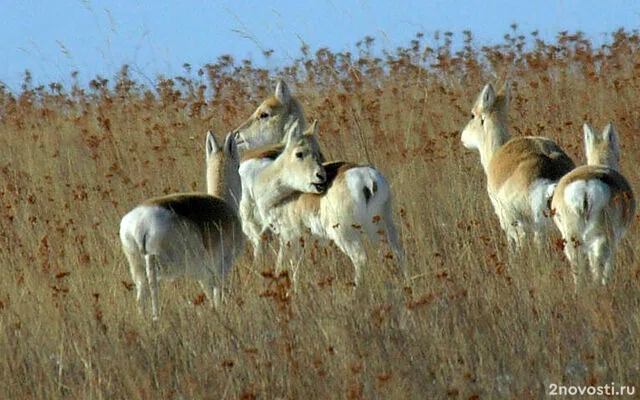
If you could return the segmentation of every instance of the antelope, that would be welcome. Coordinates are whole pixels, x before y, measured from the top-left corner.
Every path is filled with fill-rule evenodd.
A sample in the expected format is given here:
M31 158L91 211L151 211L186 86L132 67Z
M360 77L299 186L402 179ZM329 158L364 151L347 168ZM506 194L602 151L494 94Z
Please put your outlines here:
M289 88L283 80L278 80L274 94L269 97L260 104L251 116L234 131L239 149L244 150L249 150L280 143L284 143L285 135L294 123L298 123L303 131L307 129L307 124L301 103L291 95Z
M158 320L158 282L159 278L172 279L188 276L197 280L210 298L212 307L218 307L222 299L222 293L219 287L224 281L225 276L232 267L235 259L243 249L243 237L237 211L237 195L240 191L240 178L238 172L239 156L233 134L228 134L221 149L213 134L208 131L206 139L206 169L207 193L180 193L146 200L125 215L120 223L120 237L123 251L129 263L131 275L137 290L137 300L140 312L144 312L147 297L150 291L153 320Z
M620 174L618 165L620 152L618 135L611 123L606 126L601 136L597 135L587 122L583 126L587 161L587 165L581 166L568 173L558 182L552 201L553 219L560 231L565 242L564 251L572 267L576 291L581 287L586 270L585 254L587 256L593 282L606 285L610 278L614 267L617 243L623 238L634 217L636 204L633 192L627 180Z
M254 259L258 259L263 252L263 247L264 237L270 234L269 227L265 224L256 204L254 189L255 182L257 177L264 168L272 163L275 158L283 151L285 145L279 144L274 145L244 152L242 157L239 169L242 185L242 195L239 207L239 214L241 219L243 231L253 246L253 253ZM320 152L320 148L317 139L315 135L307 137L307 141L312 148L312 152L317 155L319 161L323 161L324 159ZM288 130L295 130L299 129L299 125L296 123Z
M508 130L508 111L510 92L510 87L508 83L496 94L491 84L485 86L473 106L470 120L462 131L462 143L468 149L475 149L479 151L481 164L487 177L487 188L490 200L499 219L501 227L506 234L511 248L521 248L524 238L533 231L535 243L540 246L545 239L548 231L552 225L549 220L549 202L556 184L559 179L574 168L574 163L556 143L544 137L528 137L510 138Z
M361 270L367 260L362 235L372 240L386 238L398 262L403 275L404 253L399 243L396 228L391 217L392 211L392 201L389 185L385 179L375 168L346 162L320 163L320 157L315 146L318 129L317 120L307 130L303 135L294 124L287 134L285 147L278 153L270 151L271 161L266 163L253 181L253 194L263 221L278 236L280 243L277 268L283 266L283 250L289 246L299 251L300 238L310 233L317 238L334 242L340 250L348 256L354 265L356 286L360 284ZM298 166L306 158L314 161L316 168L304 169ZM324 175L318 175L318 168L322 168ZM296 270L292 279L296 287Z
M253 194L253 184L258 173L278 155L283 150L286 133L297 123L297 129L307 130L307 124L301 103L292 95L284 80L278 80L274 93L260 104L250 117L234 131L239 147L244 151L239 170L242 183L242 193L239 210L243 231L252 244L254 259L258 258L263 252L263 237L270 233L259 214ZM321 162L325 161L315 137L309 138L319 155Z

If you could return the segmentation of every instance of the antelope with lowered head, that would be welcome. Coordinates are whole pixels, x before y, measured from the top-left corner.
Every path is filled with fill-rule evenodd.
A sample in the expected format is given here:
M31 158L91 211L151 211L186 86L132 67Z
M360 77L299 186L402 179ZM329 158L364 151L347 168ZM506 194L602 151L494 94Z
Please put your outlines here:
M472 109L471 118L462 132L462 143L466 148L479 150L480 160L487 178L487 188L491 202L512 248L521 248L524 239L528 234L533 233L536 244L541 246L552 224L548 217L548 207L555 185L560 178L574 168L574 163L556 143L544 137L526 137L510 138L508 128L508 114L510 87L508 83L496 94L491 84L486 85L478 97Z
M584 256L587 256L593 282L605 285L609 281L614 267L617 244L623 238L635 215L635 197L628 182L618 169L620 151L618 135L611 123L607 124L601 136L594 132L589 123L584 123L584 131L587 165L578 167L563 177L558 183L552 201L553 219L560 230L565 243L564 251L571 264L577 291L581 286L586 275L587 263Z
M317 130L317 120L305 133L301 133L294 125L287 135L285 148L278 155L272 152L264 156L273 159L258 173L253 186L253 194L263 220L280 239L278 266L282 266L285 247L299 248L299 238L307 236L309 231L316 238L332 241L351 259L355 269L355 284L360 284L362 266L368 261L362 236L372 240L387 239L403 273L404 253L400 245L395 225L392 219L391 193L387 181L375 168L343 162L320 163L320 157L315 148ZM307 159L312 160L316 167L304 169L296 166ZM324 179L319 179L318 168L322 168ZM296 270L293 279L296 284Z
M238 171L239 157L233 134L228 134L223 147L219 146L213 134L208 131L206 141L207 193L189 193L175 194L146 200L123 217L120 226L120 237L123 250L130 266L131 275L136 285L138 306L143 313L147 297L151 294L152 317L155 321L159 315L158 292L158 280L162 278L170 280L187 276L197 280L210 298L212 306L218 306L222 296L220 287L243 247L243 238L240 221L237 215L237 196L240 192L240 179Z

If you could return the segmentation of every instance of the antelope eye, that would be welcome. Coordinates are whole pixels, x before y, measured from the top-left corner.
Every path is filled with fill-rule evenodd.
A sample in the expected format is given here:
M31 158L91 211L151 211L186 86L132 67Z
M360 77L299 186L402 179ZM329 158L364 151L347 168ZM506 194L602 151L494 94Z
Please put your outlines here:
M298 152L295 154L296 158L301 159L303 158L303 152Z
M471 115L471 119L474 119L475 118L475 114L472 113Z
M264 119L269 117L269 114L266 112L262 112L259 117L260 119Z

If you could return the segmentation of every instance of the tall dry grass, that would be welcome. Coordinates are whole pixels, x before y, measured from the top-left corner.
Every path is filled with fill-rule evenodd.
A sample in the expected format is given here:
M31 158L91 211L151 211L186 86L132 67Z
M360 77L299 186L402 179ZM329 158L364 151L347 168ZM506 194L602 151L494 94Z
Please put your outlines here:
M151 88L133 79L126 65L111 81L98 76L88 84L33 86L28 73L20 93L0 92L0 227L0 355L0 385L6 398L465 398L541 398L552 385L640 385L640 269L635 252L640 239L634 224L621 250L611 286L574 296L571 274L555 236L543 252L528 247L520 254L510 254L489 203L478 155L462 149L459 138L474 98L486 81L511 79L512 85L511 135L545 135L557 140L579 164L584 161L581 127L585 119L599 126L614 120L623 144L622 169L637 192L640 188L638 135L640 119L637 97L640 86L640 35L620 30L604 45L596 48L580 34L561 33L552 44L513 30L499 46L478 47L467 31L463 50L454 51L449 33L430 39L420 34L408 45L378 56L369 37L358 43L358 54L302 50L299 58L272 74L226 56L196 70L186 65L183 76L158 79ZM306 107L308 117L321 120L321 141L329 158L373 163L389 178L395 198L395 210L408 260L408 283L400 279L387 252L373 247L362 290L353 291L351 264L338 250L309 244L300 275L301 291L293 294L287 277L273 277L273 257L258 265L248 255L239 261L228 281L225 307L212 312L195 281L161 282L161 321L155 324L137 312L133 288L117 235L119 219L141 199L165 193L204 189L204 133L211 128L220 135L239 124L271 90L270 74L283 76Z

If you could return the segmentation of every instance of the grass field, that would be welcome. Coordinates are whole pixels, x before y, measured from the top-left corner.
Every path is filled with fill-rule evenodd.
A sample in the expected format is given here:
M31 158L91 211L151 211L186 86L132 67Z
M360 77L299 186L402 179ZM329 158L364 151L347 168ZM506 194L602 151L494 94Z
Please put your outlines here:
M512 34L499 46L475 47L469 34L466 48L456 53L447 40L431 49L422 34L406 46L377 58L366 39L359 46L359 54L301 51L300 58L272 73L226 57L200 68L186 66L183 76L159 79L152 88L134 80L125 65L116 77L65 87L57 83L35 88L27 75L21 93L0 92L0 269L0 384L3 398L240 398L244 399L393 398L527 399L544 397L553 385L640 385L640 265L635 251L640 244L636 222L621 246L611 285L574 295L573 280L556 233L542 252L530 246L512 255L491 207L478 154L462 148L459 132L467 122L473 101L486 82L512 81L511 136L542 134L556 140L578 164L584 163L582 123L589 120L599 131L609 121L614 121L622 143L621 169L637 193L640 189L640 105L640 35L620 30L604 46L596 47L580 35L560 34L554 44ZM221 136L241 123L273 89L271 77L282 76L305 107L308 119L320 119L320 141L328 158L374 164L389 179L395 199L395 216L407 255L408 281L401 280L384 246L372 246L362 289L352 289L353 267L336 248L323 248L307 243L298 292L292 293L287 277L273 277L274 256L256 264L247 251L227 280L225 306L212 311L196 281L160 282L161 320L155 324L137 311L133 286L117 235L120 218L144 198L179 191L204 191L204 139L209 128Z

